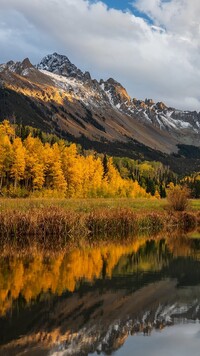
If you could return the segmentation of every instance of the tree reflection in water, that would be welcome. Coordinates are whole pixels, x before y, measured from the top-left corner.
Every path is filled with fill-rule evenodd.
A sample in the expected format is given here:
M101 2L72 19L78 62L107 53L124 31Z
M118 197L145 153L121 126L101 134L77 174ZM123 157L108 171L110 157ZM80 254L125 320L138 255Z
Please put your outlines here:
M119 348L130 334L141 333L145 335L150 335L153 328L160 330L164 327L185 320L199 317L200 304L198 299L200 276L200 240L183 237L178 237L162 239L148 239L140 237L128 245L109 244L97 247L88 247L55 253L35 251L31 254L5 255L0 258L0 339L1 345L0 354L7 351L10 355L26 347L39 348L41 354L57 347L67 350L73 343L75 352L69 355L81 355L82 351L86 352L103 351L108 353ZM188 286L195 286L191 289L184 288Z

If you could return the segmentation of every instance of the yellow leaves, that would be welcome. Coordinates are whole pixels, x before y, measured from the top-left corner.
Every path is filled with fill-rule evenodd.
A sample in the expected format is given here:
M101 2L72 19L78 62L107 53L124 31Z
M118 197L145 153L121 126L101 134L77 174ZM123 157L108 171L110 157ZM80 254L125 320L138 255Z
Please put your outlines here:
M98 192L101 188L103 176L103 168L101 160L91 155L84 157L78 154L76 145L72 144L64 149L62 153L62 166L65 178L67 182L67 197L80 197L97 196Z
M103 183L103 189L102 189L106 196L115 196L115 195L119 196L123 196L123 192L124 184L126 181L122 179L119 173L113 164L112 158L109 158L107 162L107 172L104 178Z
M109 158L104 161L96 157L93 152L85 156L79 154L76 144L72 144L67 147L62 139L52 145L48 143L43 144L39 138L35 138L30 135L22 142L19 137L14 138L14 130L6 120L0 127L0 190L5 180L8 187L8 182L14 184L14 187L10 186L8 191L15 190L20 182L19 189L24 187L29 193L33 190L44 190L43 195L55 192L61 196L80 198L91 197L141 197L147 197L145 190L140 187L138 183L128 179L123 179L118 171L114 166L112 158ZM149 165L145 162L140 168L149 171Z
M133 198L137 198L144 197L146 198L150 196L146 193L146 192L144 188L141 187L137 181L133 182L130 182L130 189L131 187L130 191L129 196Z
M67 187L67 182L66 182L62 168L62 164L60 148L56 142L52 147L48 144L45 144L44 149L44 161L46 180L46 186L58 191L65 192Z
M161 198L159 193L157 189L154 195L154 196L156 199L160 199Z
M67 196L70 197L82 197L82 183L84 178L83 177L83 157L78 155L77 154L77 148L75 144L73 144L68 147L67 148L66 146L61 155L62 168L65 179L67 183Z
M10 168L11 159L12 146L9 138L8 135L5 135L0 137L0 176L1 176L5 175L6 171Z
M174 186L171 182L167 191L167 199L169 207L169 208L175 211L185 211L189 203L190 191L188 187L186 186L182 186L178 185Z
M53 189L57 190L58 191L66 191L67 185L67 184L64 177L61 167L61 162L58 160L59 161L55 161L52 166L52 174L53 180L52 185Z
M113 196L128 197L135 198L144 197L148 198L149 194L146 193L145 189L141 187L137 181L133 182L132 180L128 179L122 179L119 173L115 167L113 165L112 158L109 158L108 163L108 172L105 177L103 184L103 188L102 190L106 196Z
M185 176L181 181L181 182L185 183L183 182L190 183L194 183L195 181L199 181L200 179L200 173L198 172L199 173L195 173L190 176Z
M77 148L76 144L72 143L74 144L69 145L71 146L65 147L64 152L65 156L71 158L75 159L75 158L77 155Z
M83 163L83 178L84 176L83 182L83 186L84 196L94 197L99 195L98 194L98 193L101 189L102 182L103 176L103 167L100 159L95 159L92 155L85 157Z
M35 162L32 167L31 172L33 176L33 188L36 189L42 189L45 180L44 175L44 165L37 162Z
M53 146L52 150L53 152L52 173L52 183L53 189L60 191L66 191L67 186L67 182L66 181L63 173L62 168L61 156L59 148L56 142Z
M172 189L174 189L175 186L173 182L171 182L169 183L167 188Z
M154 169L151 164L147 163L149 162L145 162L139 165L139 170L141 174L141 175L146 176L147 176L151 177L154 173Z
M43 186L45 180L44 175L44 163L43 150L44 152L43 146L41 142L38 138L34 138L29 135L25 141L24 144L26 150L25 155L26 166L25 173L25 179L29 180L30 178L32 181L34 190L35 189L41 189Z
M13 151L12 156L12 163L10 173L11 171L11 177L15 178L14 179L14 184L16 188L17 182L21 179L23 179L25 168L25 148L23 147L21 139L17 137L16 139L15 137L12 147Z
M15 131L13 126L11 126L8 120L5 120L1 123L0 128L0 138L1 140L3 136L14 137L15 135Z
M19 257L14 257L3 260L0 264L0 316L4 315L8 309L12 306L12 300L16 299L21 295L27 303L37 298L41 293L49 291L60 295L67 290L73 292L82 279L92 282L97 278L101 278L104 272L107 277L111 277L114 269L117 265L121 257L126 254L136 252L144 242L142 239L140 242L135 242L129 246L111 244L107 246L83 249L77 249L65 254L62 252L55 255L45 256L42 252L38 251L31 256Z

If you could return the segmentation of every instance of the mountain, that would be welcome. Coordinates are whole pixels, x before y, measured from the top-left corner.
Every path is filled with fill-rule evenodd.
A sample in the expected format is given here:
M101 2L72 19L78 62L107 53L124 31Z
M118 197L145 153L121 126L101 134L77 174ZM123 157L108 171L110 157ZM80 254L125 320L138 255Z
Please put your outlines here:
M197 324L200 314L199 286L181 289L176 287L176 280L172 281L166 279L148 285L132 293L124 289L113 290L97 289L92 293L90 288L82 293L67 294L47 300L39 299L37 307L32 304L25 308L14 308L9 319L4 318L0 319L1 329L0 356L11 355L29 354L34 356L41 355L58 355L79 356L95 354L101 354L110 355L119 350L131 335L137 337L144 335L149 335L156 330L160 332L165 328L172 328L171 333L176 335L176 326L188 323ZM11 327L11 317L13 326ZM48 311L51 306L51 312Z
M0 65L0 114L1 120L14 117L16 122L37 127L45 131L54 133L62 137L82 144L84 148L93 148L99 151L136 158L156 159L168 164L177 165L174 161L179 158L179 168L183 165L182 160L185 156L184 152L189 152L188 162L196 169L200 169L200 165L197 161L200 157L200 149L189 146L200 147L200 114L196 112L183 111L170 108L161 102L155 103L150 98L144 101L131 98L124 87L114 79L102 80L98 81L91 78L90 72L83 72L79 69L64 55L55 53L45 56L37 66L33 66L27 58L21 62L10 62ZM191 162L189 158L196 159Z

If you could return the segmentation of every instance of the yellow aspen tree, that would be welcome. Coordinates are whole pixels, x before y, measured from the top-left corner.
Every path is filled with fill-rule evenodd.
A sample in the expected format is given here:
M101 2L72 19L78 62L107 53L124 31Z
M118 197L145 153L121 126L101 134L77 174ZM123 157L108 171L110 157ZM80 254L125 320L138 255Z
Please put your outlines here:
M46 187L52 189L59 191L65 192L67 188L67 183L65 179L65 176L63 172L62 165L61 154L60 149L57 143L55 143L52 148L47 142L44 147L44 155L45 175Z
M38 190L42 189L45 180L44 175L44 165L42 163L36 162L33 167L32 169L33 177L33 189L38 189Z
M19 181L24 178L25 166L25 149L23 146L21 139L17 137L18 138L15 138L12 146L13 150L12 155L12 162L10 172L11 178L15 179L14 180L14 187L16 188Z
M120 193L120 186L122 189L123 181L123 180L120 175L116 168L113 166L113 162L111 157L110 159L109 157L107 165L108 171L105 178L107 180L108 184L108 192L110 196L119 195Z
M101 191L102 186L103 172L103 166L101 161L100 158L95 159L91 154L84 159L84 164L83 168L84 174L83 188L84 194L87 198L87 196L94 197L99 195Z
M141 163L139 166L139 170L141 175L144 176L149 177L153 177L155 170L152 165L148 162L143 162L145 163Z
M83 189L82 191L83 185L83 164L84 158L77 154L77 148L75 144L71 144L69 147L65 147L63 151L61 156L62 162L62 167L65 179L67 183L67 196L70 197L79 197L83 196Z
M14 139L15 135L15 131L13 126L11 126L8 120L4 120L0 125L0 138L3 134L3 136L7 135L9 138L13 137Z
M93 158L92 156L88 156L83 158L84 162L83 163L83 172L84 178L82 184L82 193L83 197L85 197L89 196L89 192L91 192L93 183L93 174L94 170L93 163Z
M72 192L72 196L77 197L84 197L83 182L85 178L84 173L84 162L85 160L83 156L77 155L76 159L74 160L74 164L72 164L71 169L71 179L72 177L71 184L71 188L69 189L70 195Z
M141 197L145 198L150 197L150 194L146 193L146 190L140 186L138 182L136 181L134 182L130 182L129 195L132 198L141 198Z
M59 147L57 143L55 143L52 148L53 155L52 170L52 183L53 189L60 191L65 192L67 188L67 183L64 176L63 172L62 167L61 155Z
M100 158L98 158L94 160L95 164L93 178L93 183L95 191L98 197L99 193L100 194L102 187L103 175L104 171L103 170L103 166Z
M34 138L29 135L25 141L24 140L24 144L26 149L25 159L26 163L25 175L26 185L28 187L30 183L31 187L31 188L38 189L42 189L44 182L44 167L45 169L44 162L43 154L44 148L42 143L38 138Z
M156 199L160 199L161 198L159 193L157 189L154 195L154 196Z
M12 158L12 146L9 138L8 135L2 135L0 138L0 190L2 189L3 181L6 176L7 176L10 169L11 162Z

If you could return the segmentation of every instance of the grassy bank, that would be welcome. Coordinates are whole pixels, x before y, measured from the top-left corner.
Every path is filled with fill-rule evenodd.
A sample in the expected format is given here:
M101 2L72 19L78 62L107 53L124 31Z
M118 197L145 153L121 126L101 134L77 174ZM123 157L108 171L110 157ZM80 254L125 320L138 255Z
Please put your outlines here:
M79 212L90 212L95 210L104 208L108 209L119 208L129 208L135 212L148 211L148 212L155 211L163 211L166 205L166 200L164 199L160 200L156 199L141 199L119 198L112 199L114 198L82 199L67 199L33 198L17 199L6 198L2 198L0 201L0 211L15 210L22 211L26 211L35 208L45 208L56 207L74 211ZM197 208L198 204L192 201L192 207ZM199 211L200 209L200 200L198 200L199 204Z
M166 199L146 199L116 198L102 198L94 199L96 198L88 199L68 199L32 198L19 199L19 198L14 199L8 198L2 198L0 201L0 212L10 210L27 211L31 209L49 208L54 207L63 208L64 210L68 210L78 212L89 212L100 209L104 208L108 209L121 208L129 208L135 212L162 212L166 210L167 203ZM190 200L189 211L200 211L200 199L196 200Z
M191 204L190 210L186 212L171 212L166 209L166 202L163 200L142 200L120 199L61 200L55 200L48 199L44 200L36 199L1 199L0 204L0 235L2 243L13 242L11 243L30 244L35 241L43 243L58 243L63 244L71 242L79 242L83 240L92 241L109 238L113 240L126 239L139 234L157 234L162 230L171 231L178 229L186 230L200 226L200 215L197 202Z

